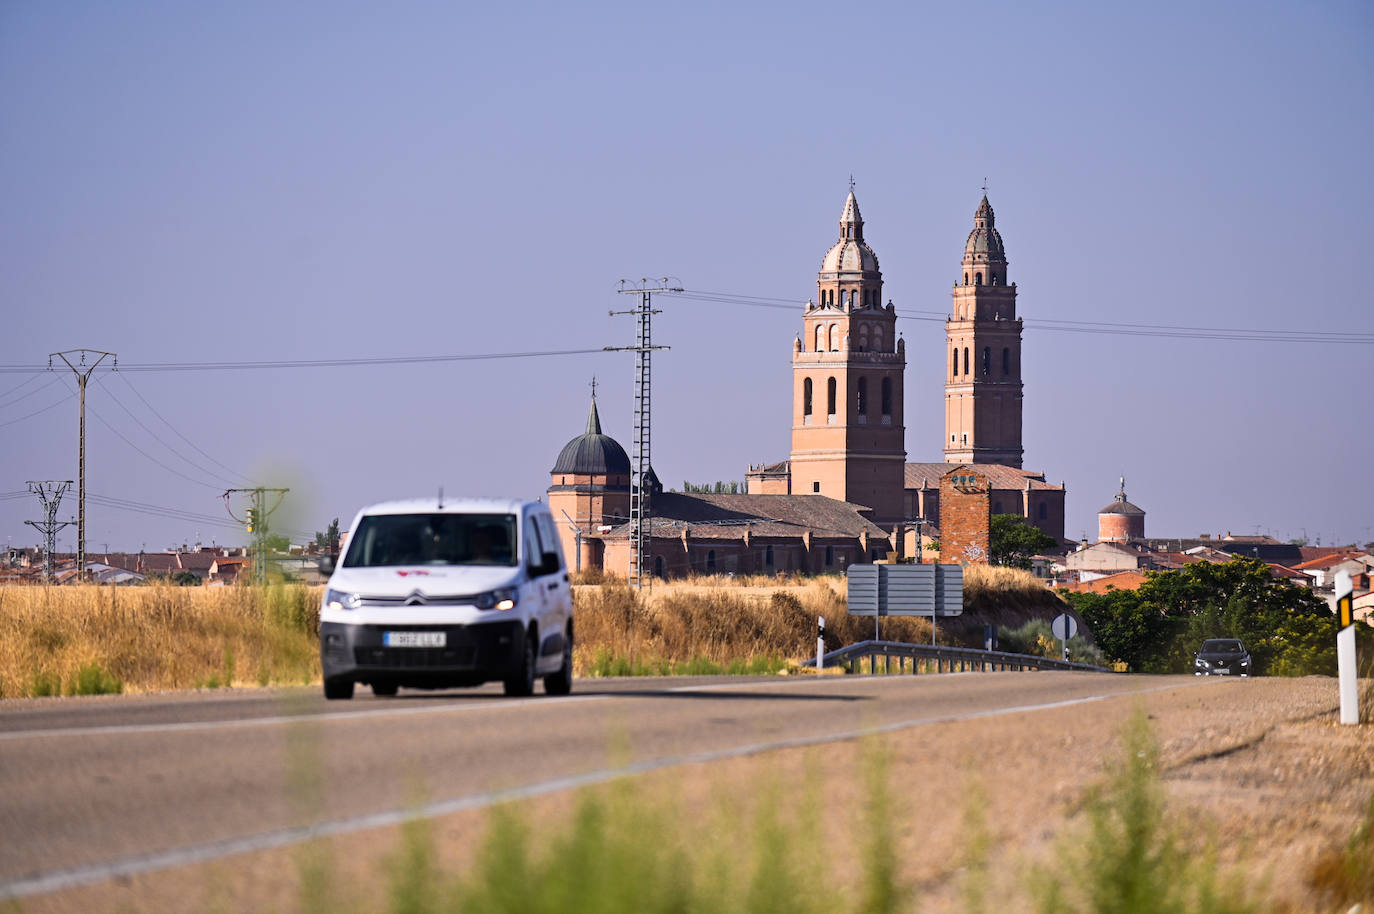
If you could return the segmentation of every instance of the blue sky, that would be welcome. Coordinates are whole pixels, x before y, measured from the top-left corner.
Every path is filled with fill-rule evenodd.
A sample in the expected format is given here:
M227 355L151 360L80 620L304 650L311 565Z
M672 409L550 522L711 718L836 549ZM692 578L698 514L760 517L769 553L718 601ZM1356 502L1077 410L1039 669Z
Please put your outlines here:
M742 479L747 464L784 459L790 445L790 350L851 176L907 343L906 444L910 461L941 459L943 350L941 321L985 177L1025 319L1025 464L1068 484L1068 536L1091 535L1122 474L1153 535L1261 532L1343 542L1374 539L1367 390L1371 299L1363 269L1374 234L1374 181L1366 164L1374 135L1374 9L1367 4L786 4L128 4L0 5L0 366L46 365L48 353L84 346L118 353L121 364L385 357L586 349L631 342L618 280L670 275L689 288L797 301L797 312L662 298L655 364L654 465L666 483ZM88 490L108 500L87 508L91 549L244 541L235 528L111 508L109 498L227 520L219 494L233 481L292 487L280 524L308 532L373 500L435 491L539 495L560 447L582 429L593 374L606 430L630 446L632 357L601 353L532 359L336 368L99 373L88 391ZM75 478L77 409L65 381L13 370L0 375L0 496L22 490L26 479ZM1364 341L1320 344L1061 332L1036 320L1347 333ZM34 543L35 499L0 497L0 533L17 545Z

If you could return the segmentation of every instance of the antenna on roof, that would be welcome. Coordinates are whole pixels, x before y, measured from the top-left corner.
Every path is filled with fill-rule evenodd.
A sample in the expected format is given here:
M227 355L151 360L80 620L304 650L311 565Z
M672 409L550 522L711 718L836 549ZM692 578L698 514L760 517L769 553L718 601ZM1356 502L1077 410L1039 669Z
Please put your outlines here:
M441 484L438 490L438 494L437 505L438 509L443 509L443 488Z

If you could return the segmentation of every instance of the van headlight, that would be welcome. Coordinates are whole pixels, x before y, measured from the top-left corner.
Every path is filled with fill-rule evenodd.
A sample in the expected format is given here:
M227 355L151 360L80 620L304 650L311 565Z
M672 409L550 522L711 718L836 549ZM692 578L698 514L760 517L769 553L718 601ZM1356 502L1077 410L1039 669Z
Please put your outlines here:
M326 589L323 606L325 610L354 610L361 604L361 597L357 594L331 589Z
M518 587L507 587L480 594L473 599L473 604L476 608L486 610L493 609L503 611L513 609L518 602Z

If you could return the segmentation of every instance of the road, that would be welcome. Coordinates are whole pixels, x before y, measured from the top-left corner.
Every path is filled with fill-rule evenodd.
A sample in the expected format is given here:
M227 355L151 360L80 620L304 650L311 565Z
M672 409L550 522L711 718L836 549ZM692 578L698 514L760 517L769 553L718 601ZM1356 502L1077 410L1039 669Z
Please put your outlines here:
M713 762L777 749L846 740L868 732L908 730L943 722L992 718L1029 719L1043 711L1135 692L1193 687L1193 678L1139 678L1106 674L1036 672L915 677L875 677L581 680L570 698L507 699L495 688L434 693L404 691L397 698L327 702L313 689L13 701L0 704L0 833L13 838L0 844L0 897L24 897L296 843L313 834L343 834L397 823L418 808L430 816L477 808L511 797L534 796L689 762Z

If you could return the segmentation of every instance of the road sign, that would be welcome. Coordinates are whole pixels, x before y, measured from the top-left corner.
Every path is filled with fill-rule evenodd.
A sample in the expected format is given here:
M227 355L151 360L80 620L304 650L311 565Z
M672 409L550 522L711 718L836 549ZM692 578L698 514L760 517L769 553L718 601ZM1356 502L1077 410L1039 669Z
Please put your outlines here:
M957 565L912 564L892 565L861 564L848 566L847 608L850 615L869 616L957 616L963 611L963 568Z
M1062 641L1066 641L1076 636L1078 627L1075 619L1066 613L1057 616L1052 623L1052 631L1055 637Z
M1353 611L1353 595L1349 593L1337 598L1337 611L1336 615L1338 632L1354 624Z

